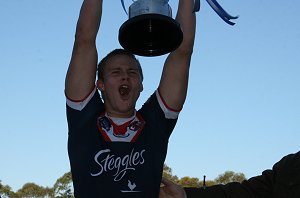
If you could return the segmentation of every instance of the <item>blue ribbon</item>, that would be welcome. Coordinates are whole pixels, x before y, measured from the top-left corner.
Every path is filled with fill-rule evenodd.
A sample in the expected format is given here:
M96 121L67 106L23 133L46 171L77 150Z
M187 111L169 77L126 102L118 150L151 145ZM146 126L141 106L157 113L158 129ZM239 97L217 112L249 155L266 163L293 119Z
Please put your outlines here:
M233 25L236 24L230 21L232 19L236 19L239 17L237 16L232 16L227 13L219 4L216 0L206 0L208 3L212 8L224 21L230 25ZM201 0L197 0L199 1Z
M126 11L124 0L121 0L121 3L124 10L127 15L128 15L127 10Z
M227 13L220 5L216 0L206 0L211 7L224 21L230 25L232 25L236 24L229 20L233 19L237 19L239 17L237 16L232 16ZM198 12L200 9L200 0L195 0L195 3L193 12Z
M229 20L233 19L237 19L239 17L237 16L232 16L225 11L216 0L206 0L211 7L226 23L230 25L235 25L235 23ZM195 2L193 12L198 12L200 9L200 0L195 0ZM128 15L127 11L126 10L124 0L121 0L121 3L123 8L127 15Z

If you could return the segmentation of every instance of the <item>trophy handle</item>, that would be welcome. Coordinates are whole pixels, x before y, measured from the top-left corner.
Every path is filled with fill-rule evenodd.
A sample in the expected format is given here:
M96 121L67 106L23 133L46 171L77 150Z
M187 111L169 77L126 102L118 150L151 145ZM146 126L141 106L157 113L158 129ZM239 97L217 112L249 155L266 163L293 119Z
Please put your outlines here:
M168 7L168 16L171 16L172 18L172 10L169 4Z
M198 12L200 9L200 0L195 0L193 12Z

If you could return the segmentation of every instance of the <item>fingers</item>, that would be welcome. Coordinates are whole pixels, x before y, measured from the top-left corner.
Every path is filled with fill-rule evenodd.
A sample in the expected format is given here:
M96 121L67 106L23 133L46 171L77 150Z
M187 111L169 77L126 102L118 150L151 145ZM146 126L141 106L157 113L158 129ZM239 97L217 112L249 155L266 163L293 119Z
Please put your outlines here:
M174 183L166 178L162 178L161 183L162 183L167 186L174 184Z
M160 189L160 194L159 198L186 198L186 194L184 190L181 186L176 184L170 180L166 178L162 178L161 183L165 185Z

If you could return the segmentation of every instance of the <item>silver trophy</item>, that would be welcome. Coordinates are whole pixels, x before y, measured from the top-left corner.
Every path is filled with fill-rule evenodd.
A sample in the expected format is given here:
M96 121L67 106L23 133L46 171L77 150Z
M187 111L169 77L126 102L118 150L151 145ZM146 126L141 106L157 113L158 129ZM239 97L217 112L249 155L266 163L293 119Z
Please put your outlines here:
M129 19L123 23L119 30L119 42L123 48L130 51L134 54L142 56L158 56L166 54L178 48L181 43L183 38L183 34L181 30L180 25L177 21L172 18L172 10L168 3L169 0L137 0L129 7L129 11L128 13ZM123 8L125 9L123 0L122 0Z

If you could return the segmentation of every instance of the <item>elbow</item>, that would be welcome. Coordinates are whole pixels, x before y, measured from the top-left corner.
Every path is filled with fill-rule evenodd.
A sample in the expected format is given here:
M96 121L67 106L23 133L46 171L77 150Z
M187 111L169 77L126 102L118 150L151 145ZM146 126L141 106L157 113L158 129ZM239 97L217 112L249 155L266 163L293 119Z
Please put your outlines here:
M75 36L75 40L77 44L81 44L94 43L96 38L95 37L92 33L91 35L91 31L87 31L87 30L83 28L77 27Z
M184 37L182 42L179 47L178 47L176 51L178 51L178 53L184 55L191 56L193 53L194 43L195 37L194 35L192 36L186 36Z
M177 54L183 56L191 57L193 53L193 44L190 45L180 46L176 51Z

